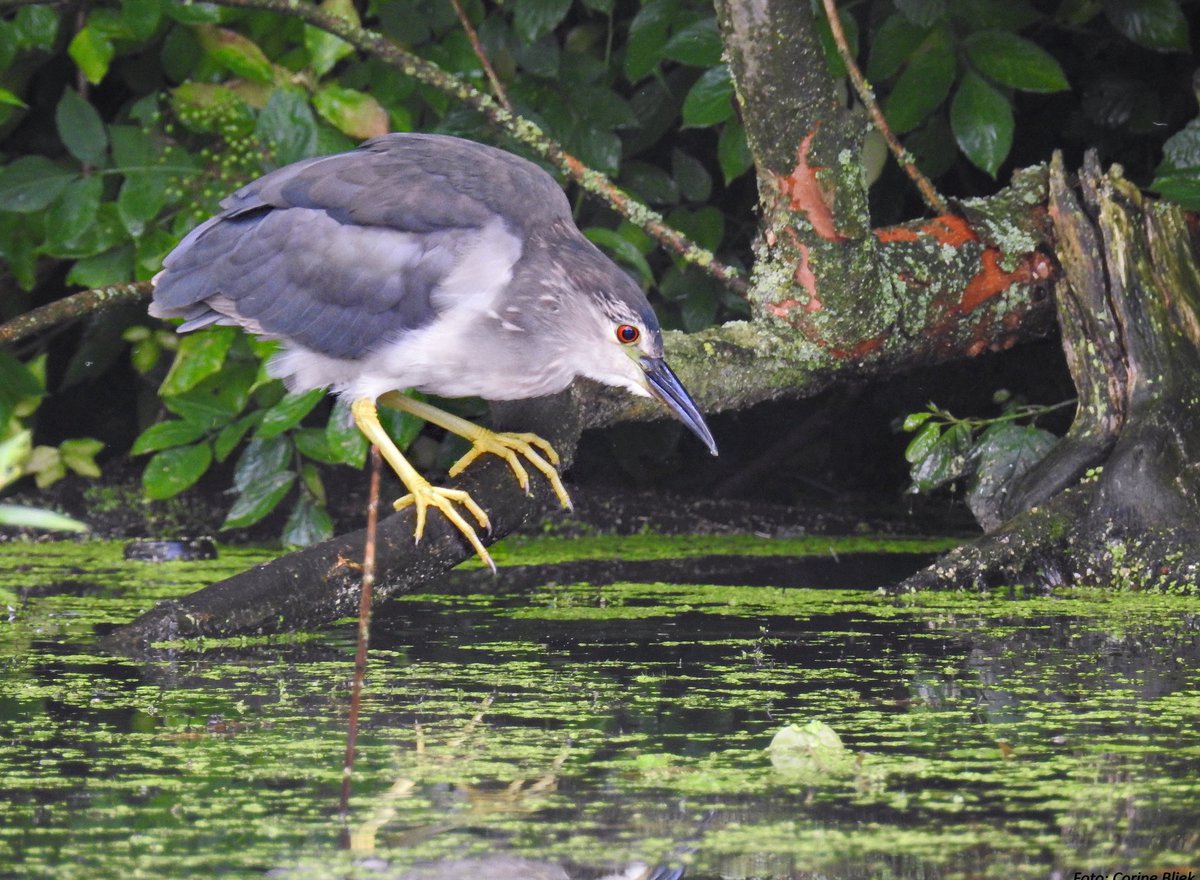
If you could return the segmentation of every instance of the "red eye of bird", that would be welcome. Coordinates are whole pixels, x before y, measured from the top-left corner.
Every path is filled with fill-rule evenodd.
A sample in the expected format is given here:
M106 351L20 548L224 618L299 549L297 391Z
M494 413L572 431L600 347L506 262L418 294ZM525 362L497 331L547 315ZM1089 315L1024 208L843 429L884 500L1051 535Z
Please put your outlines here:
M616 336L618 341L624 344L631 344L636 342L640 336L640 332L638 328L632 325L626 324L622 324L616 328Z

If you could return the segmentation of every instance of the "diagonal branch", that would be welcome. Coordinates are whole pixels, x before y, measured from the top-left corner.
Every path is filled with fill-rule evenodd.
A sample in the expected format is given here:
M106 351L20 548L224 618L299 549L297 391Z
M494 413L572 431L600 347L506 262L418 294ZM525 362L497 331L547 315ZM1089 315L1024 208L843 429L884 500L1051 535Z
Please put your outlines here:
M947 214L947 208L944 200L927 177L921 172L911 154L906 151L895 136L877 103L872 89L859 68L848 44L837 9L835 0L823 0L823 4L834 41L857 95L867 110L876 129L884 138L890 150L900 166L915 184L927 206L937 215Z
M496 98L506 110L511 113L515 112L505 90L496 73L479 38L478 34L459 0L450 0L455 12L476 56L480 62L491 85Z

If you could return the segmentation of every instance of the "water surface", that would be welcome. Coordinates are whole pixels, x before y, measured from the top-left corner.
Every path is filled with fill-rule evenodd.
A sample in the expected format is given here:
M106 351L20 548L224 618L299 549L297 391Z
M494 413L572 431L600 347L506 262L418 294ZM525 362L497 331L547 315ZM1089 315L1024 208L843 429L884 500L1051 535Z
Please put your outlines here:
M686 878L1072 877L1075 872L1200 871L1200 598L1079 588L1044 597L937 595L890 598L873 589L895 561L871 550L935 551L945 544L846 542L635 538L524 541L496 554L510 574L496 580L472 571L382 607L375 619L352 818L344 830L336 815L355 632L352 622L289 637L168 645L135 660L99 653L96 630L246 567L270 554L224 548L220 560L200 563L130 563L113 544L0 545L0 733L0 875L17 877L401 876L415 864L454 859L518 858L556 864L571 877L595 877L636 864L687 866ZM623 549L637 561L623 567L604 562ZM527 564L583 560L552 571ZM492 872L474 861L461 879ZM655 557L692 559L653 567Z

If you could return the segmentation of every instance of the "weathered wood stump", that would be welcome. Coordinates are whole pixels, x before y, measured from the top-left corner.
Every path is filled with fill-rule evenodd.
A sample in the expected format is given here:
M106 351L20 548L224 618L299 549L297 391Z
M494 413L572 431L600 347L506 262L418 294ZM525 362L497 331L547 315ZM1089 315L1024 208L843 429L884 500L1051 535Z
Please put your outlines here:
M1055 292L1064 349L1079 397L1075 422L1051 453L997 500L995 512L1003 525L974 543L962 547L900 585L905 590L937 587L980 588L1009 585L1049 587L1067 582L1194 589L1200 580L1200 275L1197 265L1197 228L1179 206L1145 199L1116 166L1103 174L1094 155L1089 155L1074 187L1057 155L1050 170L1050 209L1055 235L1055 252L1064 272Z

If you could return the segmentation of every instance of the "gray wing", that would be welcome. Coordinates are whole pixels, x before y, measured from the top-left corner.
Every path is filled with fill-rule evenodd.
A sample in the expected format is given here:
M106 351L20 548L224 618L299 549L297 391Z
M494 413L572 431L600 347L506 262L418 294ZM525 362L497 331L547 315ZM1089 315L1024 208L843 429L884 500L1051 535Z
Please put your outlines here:
M222 212L196 228L164 259L162 272L156 277L152 315L186 318L181 332L215 323L236 324L264 337L285 339L331 357L355 360L402 333L430 322L444 305L434 295L439 285L497 220L520 239L543 225L570 222L569 204L554 180L536 165L495 148L441 135L396 134L370 140L357 151L303 161L274 171L240 189L222 202Z

